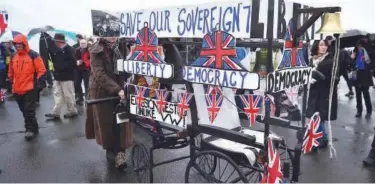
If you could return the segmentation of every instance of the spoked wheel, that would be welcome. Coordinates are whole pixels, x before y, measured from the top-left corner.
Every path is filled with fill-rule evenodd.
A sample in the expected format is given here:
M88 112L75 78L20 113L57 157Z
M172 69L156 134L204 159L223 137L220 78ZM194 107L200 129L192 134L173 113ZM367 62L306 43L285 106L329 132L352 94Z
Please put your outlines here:
M142 144L135 144L132 150L132 156L131 154L132 160L132 165L133 169L137 176L137 181L140 183L149 183L150 181L150 164L148 151L144 145Z
M254 166L253 168L241 166L240 167L244 174L248 183L260 183L262 177L262 173L264 173L264 168L261 166Z
M293 162L293 155L292 151L288 150L285 144L283 142L279 145L278 150L278 152L280 156L281 165L282 169L282 173L285 173L283 166L284 163L289 163L288 177L289 181L292 181L293 173L293 167L294 169Z
M188 183L247 183L246 179L236 163L232 159L226 155L222 153L215 151L203 151L196 154L189 162L186 170L185 177L185 182Z

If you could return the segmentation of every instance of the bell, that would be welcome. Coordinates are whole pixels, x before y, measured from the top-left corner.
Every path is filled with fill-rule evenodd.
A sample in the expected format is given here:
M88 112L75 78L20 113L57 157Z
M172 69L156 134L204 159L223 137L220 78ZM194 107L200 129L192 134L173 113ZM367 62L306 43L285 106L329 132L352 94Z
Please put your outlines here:
M315 33L328 34L337 34L344 33L344 31L341 25L340 16L341 15L337 12L338 13L327 13L324 15L324 19L321 28Z

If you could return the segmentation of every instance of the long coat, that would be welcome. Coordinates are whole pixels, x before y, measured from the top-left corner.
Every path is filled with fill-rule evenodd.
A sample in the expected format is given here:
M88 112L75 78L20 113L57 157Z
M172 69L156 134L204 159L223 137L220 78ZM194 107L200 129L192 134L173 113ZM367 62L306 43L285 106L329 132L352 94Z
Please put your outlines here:
M332 72L333 62L333 58L331 55L327 55L324 60L319 63L316 69L320 72L325 76L325 80L316 79L317 81L313 84L311 84L309 92L308 103L306 114L306 118L311 118L316 111L320 113L321 120L327 121L329 114L329 101L330 87ZM331 115L330 120L337 120L337 110L338 106L337 91L338 80L334 84L333 92L331 110Z
M89 80L88 95L88 99L97 99L114 96L117 96L118 92L122 89L123 80L114 74L113 67L114 66L110 55L101 43L97 42L90 48L91 68L91 74ZM85 131L86 131L86 139L96 139L97 143L103 147L103 149L113 149L115 141L112 131L112 126L114 121L113 112L117 102L113 101L94 105L87 106L87 114ZM119 124L120 132L120 148L124 150L133 145L133 136L131 123Z

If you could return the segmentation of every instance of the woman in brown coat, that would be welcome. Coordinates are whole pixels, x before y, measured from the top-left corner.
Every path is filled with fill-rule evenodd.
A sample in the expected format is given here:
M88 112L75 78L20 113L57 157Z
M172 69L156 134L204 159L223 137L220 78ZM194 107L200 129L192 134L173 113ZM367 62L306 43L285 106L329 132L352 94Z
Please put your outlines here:
M117 101L113 101L87 106L86 133L86 139L96 139L97 143L105 149L108 157L115 156L115 167L122 169L125 165L125 149L131 146L133 141L131 125L128 123L118 125L113 118L113 112L116 106ZM123 81L120 78L120 76L116 76L113 70L112 51L110 47L111 43L105 39L100 39L89 48L91 60L91 73L89 81L88 94L88 99L98 99L119 95L123 100L125 96L121 85Z

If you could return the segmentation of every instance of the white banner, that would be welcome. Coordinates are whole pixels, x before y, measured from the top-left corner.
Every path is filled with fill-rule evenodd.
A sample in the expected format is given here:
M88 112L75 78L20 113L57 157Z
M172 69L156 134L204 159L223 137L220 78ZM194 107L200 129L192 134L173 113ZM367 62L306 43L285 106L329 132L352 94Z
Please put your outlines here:
M201 38L207 33L212 31L217 28L231 34L237 38L266 38L267 29L268 0L261 0L260 2L248 0L237 0L224 2L208 4L202 4L194 6L188 6L174 7L155 9L143 9L132 11L116 11L118 12L95 10L91 10L94 34L103 37L125 37L134 38L140 30L144 27L144 23L147 22L150 29L156 33L158 37ZM284 39L286 27L293 15L293 3L285 0L275 0L274 5L273 38ZM318 38L321 36L315 33L321 25L321 19L318 19L313 26L308 29L304 35L310 38ZM299 18L299 24L304 23L312 15L308 14L302 14Z
M156 32L159 37L202 37L203 35L216 29L217 24L219 29L233 34L239 37L249 37L251 28L250 25L245 23L251 21L251 1L245 1L243 2L232 2L198 5L200 6L194 6L178 7L165 9L147 10L128 12L118 12L117 15L120 20L120 37L135 37L137 33L143 26L147 21L151 31Z

